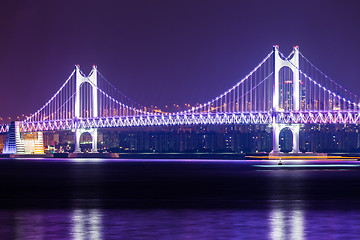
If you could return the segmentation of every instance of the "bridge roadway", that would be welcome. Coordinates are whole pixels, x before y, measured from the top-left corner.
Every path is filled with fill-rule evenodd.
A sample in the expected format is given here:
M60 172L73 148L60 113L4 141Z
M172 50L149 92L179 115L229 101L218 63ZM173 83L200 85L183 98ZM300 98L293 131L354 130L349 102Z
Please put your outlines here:
M96 128L123 127L140 127L153 126L206 125L210 124L215 125L220 124L224 125L231 124L270 124L274 123L283 124L360 124L360 113L357 111L313 111L269 112L226 113L198 113L179 115L181 114L165 114L138 116L111 117L74 119L72 120L59 120L36 122L21 122L21 132L45 131L64 130L69 130L77 128L83 129ZM8 127L2 125L1 132L7 132Z

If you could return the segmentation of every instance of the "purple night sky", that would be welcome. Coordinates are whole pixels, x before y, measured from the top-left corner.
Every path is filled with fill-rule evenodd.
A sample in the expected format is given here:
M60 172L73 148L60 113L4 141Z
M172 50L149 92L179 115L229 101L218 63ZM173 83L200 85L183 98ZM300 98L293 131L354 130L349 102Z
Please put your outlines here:
M114 85L131 98L144 105L191 104L206 102L229 88L246 75L272 50L273 44L279 44L282 52L287 55L294 45L299 45L301 52L326 74L355 93L360 94L360 4L356 1L240 1L224 0L212 1L208 0L158 1L47 1L8 1L0 7L0 74L1 83L0 106L0 117L7 118L35 112L57 91L72 71L75 64L79 64L84 73L89 73L93 64L98 65L98 70Z

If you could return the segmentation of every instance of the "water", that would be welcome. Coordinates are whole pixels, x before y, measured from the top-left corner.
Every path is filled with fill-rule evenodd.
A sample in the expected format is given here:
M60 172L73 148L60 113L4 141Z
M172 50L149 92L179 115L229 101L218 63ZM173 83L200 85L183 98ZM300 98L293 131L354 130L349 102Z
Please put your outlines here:
M271 161L141 160L114 160L86 159L79 160L29 159L12 160L1 159L0 166L0 239L356 239L360 238L360 162L356 161L284 161L282 167Z

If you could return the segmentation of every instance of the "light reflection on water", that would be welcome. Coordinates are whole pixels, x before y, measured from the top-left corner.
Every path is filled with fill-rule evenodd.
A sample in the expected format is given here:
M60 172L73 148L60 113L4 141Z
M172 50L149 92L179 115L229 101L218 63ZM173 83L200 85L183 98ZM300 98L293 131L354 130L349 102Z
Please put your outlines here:
M273 209L270 215L269 220L271 227L270 235L271 239L275 239L279 240L284 239L294 239L299 240L304 239L304 227L303 210L295 210L285 211L282 209Z
M75 209L73 212L72 221L72 225L71 234L73 238L73 239L77 240L86 239L102 239L102 212L98 209Z
M0 210L0 239L136 239L274 239L278 240L283 239L358 239L360 235L360 210L327 209L305 208L302 202L276 201L271 203L268 207L256 209L102 209L98 208L82 209L65 209L51 210L47 209L29 210Z
M360 207L356 201L360 199L358 195L360 171L359 162L347 162L338 166L328 162L314 165L286 162L281 167L274 162L244 161L229 161L155 160L150 163L146 160L111 161L107 162L82 160L77 162L46 160L42 162L21 160L17 162L0 162L2 171L0 177L4 187L0 199L5 205L0 204L0 240L5 239L277 239L360 239ZM6 206L13 207L6 210Z

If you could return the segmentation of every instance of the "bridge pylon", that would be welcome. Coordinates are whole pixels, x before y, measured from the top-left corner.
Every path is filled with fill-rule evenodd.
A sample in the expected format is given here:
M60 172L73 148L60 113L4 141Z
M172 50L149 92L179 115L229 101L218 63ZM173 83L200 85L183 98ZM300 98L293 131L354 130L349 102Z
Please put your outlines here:
M299 147L299 138L300 124L281 124L277 122L277 113L287 110L296 111L300 111L300 85L299 62L299 47L297 46L293 47L293 51L291 55L291 59L283 59L280 54L278 45L274 45L274 67L273 100L273 114L272 118L273 132L273 150L272 152L276 153L280 152L280 144L279 139L281 130L287 128L292 131L293 139L293 153L297 153L300 152ZM290 107L292 109L285 109L280 103L280 99L281 95L280 90L280 71L285 67L289 68L292 72L293 76L292 81L293 90L292 99Z
M81 106L81 98L80 94L81 86L85 83L89 83L92 88L92 104L90 110L91 117L98 117L98 95L97 84L98 86L97 77L97 67L93 64L93 68L88 77L82 75L80 71L80 66L76 64L75 69L76 73L75 80L75 125L75 153L81 153L80 143L80 139L82 134L88 132L92 137L92 147L91 152L97 152L97 145L98 135L97 128L86 129L78 128L77 118L78 119L82 118L81 111L82 111Z

